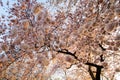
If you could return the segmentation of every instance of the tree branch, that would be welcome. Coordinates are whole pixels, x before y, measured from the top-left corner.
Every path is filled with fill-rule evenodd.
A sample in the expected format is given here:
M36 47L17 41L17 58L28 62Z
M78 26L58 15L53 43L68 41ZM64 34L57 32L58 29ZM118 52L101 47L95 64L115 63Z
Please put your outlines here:
M67 49L64 49L56 51L59 53L62 53L73 56L75 59L79 61L78 57L74 54L76 54L76 52L73 53L68 51Z
M94 76L90 68L89 69L89 73L92 78L92 80L100 80L101 68L102 70L103 66L95 65L97 64L89 63L87 62L86 64L90 66L88 67L92 66L97 68L96 74L96 78L94 78Z
M101 69L104 67L102 66L91 63L88 62L84 64L89 65L89 73L92 79L93 80L100 80ZM56 52L62 53L73 56L76 60L80 61L76 55L75 56L76 51L75 53L70 52L66 49L61 49L63 50L59 50ZM96 72L96 77L94 76L92 70L91 71L91 66L96 67L97 71ZM101 61L104 61L103 56L104 55L99 56L101 57Z

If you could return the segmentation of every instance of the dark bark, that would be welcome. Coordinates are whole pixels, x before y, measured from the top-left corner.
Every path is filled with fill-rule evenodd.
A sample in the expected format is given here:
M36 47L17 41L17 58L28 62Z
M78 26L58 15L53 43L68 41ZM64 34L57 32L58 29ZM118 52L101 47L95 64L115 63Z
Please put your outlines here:
M87 62L88 63L84 63L89 66L89 73L92 79L93 80L100 80L101 69L104 67L102 66L91 63ZM62 53L73 56L76 60L80 61L76 55L75 56L76 51L75 53L69 52L67 49L64 49L56 51L59 53ZM96 72L96 76L94 76L92 71L91 68L92 67L96 67L97 71ZM100 59L101 62L104 61L103 56L104 55L100 55L101 61ZM100 46L101 46L101 45L100 44Z
M99 43L99 47L104 51L107 50L100 44Z
M62 49L64 50L59 50L56 52L62 53L73 56L76 60L79 60L75 54L76 52L73 53L68 51L67 49Z
M95 77L91 69L91 66L89 66L89 70L88 71L92 79L93 80L95 80Z
M103 55L104 54L100 55L100 60L102 63L105 59L104 60Z
M85 64L89 65L89 73L92 79L93 80L100 80L101 68L102 70L103 66L101 66L91 63L87 63ZM96 76L95 78L90 67L91 66L96 67L97 71L96 72Z

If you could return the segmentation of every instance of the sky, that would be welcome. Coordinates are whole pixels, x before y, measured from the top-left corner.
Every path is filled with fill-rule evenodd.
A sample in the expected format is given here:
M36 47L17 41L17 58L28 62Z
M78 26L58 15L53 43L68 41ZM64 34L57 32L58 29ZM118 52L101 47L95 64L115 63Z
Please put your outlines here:
M7 17L5 16L9 15L9 13L5 11L9 10L7 9L12 7L12 3L13 4L18 1L16 0L0 0L0 3L2 1L3 2L3 6L0 5L0 17L4 15L7 20ZM41 3L46 3L47 0L36 0ZM0 33L0 42L4 42L3 41L1 38L5 35L1 35ZM7 1L9 1L10 6L9 4L9 6L6 5ZM1 22L0 21L0 23L1 23ZM6 21L6 23L7 23L7 22ZM7 33L7 32L6 31L6 33Z

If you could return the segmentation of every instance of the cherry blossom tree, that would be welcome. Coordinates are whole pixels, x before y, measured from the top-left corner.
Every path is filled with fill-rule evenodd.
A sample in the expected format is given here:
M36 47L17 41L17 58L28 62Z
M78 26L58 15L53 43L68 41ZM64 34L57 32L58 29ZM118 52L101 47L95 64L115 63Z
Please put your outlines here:
M67 4L67 2L60 0L61 1L53 0L49 0L51 6L55 3L52 2L56 1L55 6L53 7L57 7L57 12L52 15L48 7L46 8L43 4L39 3L35 0L18 0L18 2L13 5L13 7L8 9L9 13L8 20L8 24L3 22L0 27L0 32L3 36L4 31L8 30L9 34L5 35L3 38L4 41L0 43L0 51L5 54L0 54L0 72L1 70L0 77L2 79L9 79L11 80L20 79L18 80L25 79L33 80L31 79L40 80L56 80L51 77L58 69L62 69L65 75L64 79L59 80L67 80L65 79L72 80L100 80L103 76L107 80L113 80L116 73L120 71L119 64L120 56L120 1L118 0L81 0L76 1L72 4L69 0L69 4L65 6L57 6L62 3ZM78 67L75 72L69 71L74 66ZM72 73L79 76L70 77ZM5 25L8 25L8 27L1 27ZM0 19L4 19L3 15ZM73 5L74 3L74 7L72 7Z

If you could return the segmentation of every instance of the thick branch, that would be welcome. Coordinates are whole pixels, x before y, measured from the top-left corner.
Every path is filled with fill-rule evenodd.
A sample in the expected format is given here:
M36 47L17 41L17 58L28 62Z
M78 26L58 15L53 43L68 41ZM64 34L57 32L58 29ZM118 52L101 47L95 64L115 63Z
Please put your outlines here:
M103 68L103 66L101 66L91 63L87 62L86 65L88 65L98 68Z
M88 70L90 75L93 80L95 80L95 75L94 77L93 73L91 69L91 66L89 66L89 70Z
M62 53L73 56L75 59L79 61L79 60L75 54L76 52L73 53L68 51L67 49L61 49L63 50L59 50L56 52Z
M92 79L93 80L100 80L101 69L104 67L102 66L91 63L88 62L84 64L89 65L89 73ZM78 58L75 54L75 53L70 52L66 49L61 49L63 50L59 50L56 52L62 53L73 56L76 60L80 61ZM92 66L97 68L96 75L96 76L95 78L91 69L91 65ZM103 55L100 56L102 61L105 61L103 59Z
M102 70L103 66L96 65L96 64L86 62L88 63L85 64L89 65L89 73L92 78L92 80L100 80L101 68ZM90 66L96 67L97 68L96 77L95 79L93 76L93 74L90 68Z

